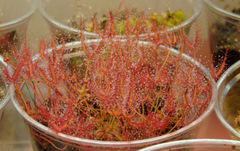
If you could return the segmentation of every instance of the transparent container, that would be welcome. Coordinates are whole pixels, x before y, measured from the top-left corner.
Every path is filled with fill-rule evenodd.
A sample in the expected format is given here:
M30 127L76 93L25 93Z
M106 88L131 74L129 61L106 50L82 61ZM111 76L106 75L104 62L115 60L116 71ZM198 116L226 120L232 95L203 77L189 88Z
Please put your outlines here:
M229 132L235 139L240 140L239 121L239 117L240 105L239 101L240 97L239 98L240 92L240 61L238 61L235 63L226 70L222 75L217 83L218 93L218 100L216 104L215 110L218 118L219 118L221 122Z
M219 62L222 62L227 50L227 52L226 69L240 59L240 5L240 1L238 0L204 0L206 8L207 13L208 25L208 32L210 44L210 46L213 56L214 63L215 67L219 66Z
M171 140L191 138L196 136L194 132L197 128L197 127L211 112L213 110L216 99L216 88L215 83L212 79L211 75L207 69L202 66L199 62L195 61L190 57L184 54L181 54L181 58L178 58L187 64L193 64L199 71L198 73L197 71L198 79L202 72L204 77L204 81L208 79L209 81L209 85L207 91L206 91L208 95L207 100L203 99L207 96L196 99L200 102L196 102L193 104L198 104L198 106L193 106L189 108L190 112L186 111L186 114L190 113L182 118L192 122L178 129L163 135L155 137L145 139L128 141L105 141L95 140L71 136L60 132L57 132L42 124L41 124L32 118L38 118L32 114L35 112L31 112L31 117L26 111L24 105L23 100L16 96L13 84L10 85L11 98L14 105L17 110L24 119L29 130L33 145L34 150L41 150L45 149L52 150L58 149L67 150L116 150L134 150L159 143ZM83 50L82 42L76 42L66 43L63 49L69 50L69 53L66 53L63 58L65 58L70 67L74 67L71 61L74 63L78 62L82 66L75 66L79 69L76 71L82 71L82 69L85 64L80 61L82 60L86 62L86 56ZM31 103L32 98L36 98L35 94L39 94L38 90L34 92L28 90L31 89L29 86L30 83L23 82L21 86L22 98L25 98L25 100L29 100L33 110L35 107L34 103ZM89 45L95 47L102 41L97 39L95 40L86 40L84 45L88 48ZM48 85L44 86L40 84L38 88L42 91L42 94L49 94L47 89ZM179 55L179 52L174 49L168 48L171 56L176 57ZM147 42L141 42L140 40L138 47L142 46L147 47L152 46ZM37 61L39 59L44 56L44 53L34 56L33 61ZM160 46L159 49L160 52L166 50L165 46ZM66 93L61 87L56 89L61 89L61 93ZM51 53L52 49L48 49L46 53ZM39 67L45 66L44 64L38 63ZM181 114L183 110L179 108L179 113ZM125 43L126 41L122 40L120 43ZM61 45L57 47L61 49ZM80 49L81 51L75 51ZM81 72L85 74L85 71Z
M3 71L5 68L9 70L10 70L10 68L6 68L7 66L8 65L4 62L4 58L0 55L0 121L3 113L3 110L5 106L6 106L10 99L9 93L8 88L9 90L9 87L6 81L5 77L3 73Z
M141 151L150 151L148 150L155 151L231 151L240 149L240 142L235 140L217 139L190 139L188 140L181 140L164 143L152 146L142 149L138 150Z
M62 34L66 41L72 41L79 40L79 33L82 32L86 37L91 38L99 38L96 33L88 30L86 31L87 28L82 29L81 26L83 24L87 26L90 25L92 19L95 14L99 20L104 19L105 14L109 19L109 14L110 10L116 17L116 21L118 19L117 15L122 15L118 13L127 9L131 12L132 10L138 12L135 15L135 17L143 12L147 15L157 13L159 16L168 11L172 12L181 10L184 14L184 21L180 23L176 23L175 25L168 28L167 30L172 30L181 28L187 32L189 31L192 24L196 20L200 13L202 9L202 4L200 0L193 1L191 0L182 0L177 2L177 3L173 0L164 0L160 1L156 0L152 0L148 1L140 0L123 1L119 0L71 0L67 1L63 0L41 0L40 3L39 9L41 13L48 23L51 32L53 32L57 39L62 39ZM147 39L144 33L139 35L144 39Z
M0 0L0 53L3 57L7 56L10 58L13 56L11 50L10 52L11 48L10 43L17 51L21 46L22 42L24 41L26 37L27 27L29 20L36 10L37 6L36 4L36 0L16 0L18 1L12 0ZM10 59L13 60L15 59Z

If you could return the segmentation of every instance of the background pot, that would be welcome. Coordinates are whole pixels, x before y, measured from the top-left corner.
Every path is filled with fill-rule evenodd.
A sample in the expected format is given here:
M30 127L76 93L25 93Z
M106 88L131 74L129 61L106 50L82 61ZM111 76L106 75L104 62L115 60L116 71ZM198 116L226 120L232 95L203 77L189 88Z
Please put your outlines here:
M7 64L3 61L4 59L0 54L0 121L1 119L4 107L6 106L10 99L8 88L9 89L8 83L7 85L5 77L2 71L4 70L5 67L6 69Z
M97 14L97 17L101 18L103 14L108 15L110 11L116 11L119 7L121 11L122 10L126 9L132 10L130 9L135 9L139 11L143 11L147 14L152 14L156 12L159 14L164 13L168 10L173 11L177 10L182 10L186 16L186 20L181 24L171 28L169 30L179 29L180 28L185 29L187 32L192 25L192 24L198 17L202 9L202 3L198 0L194 1L188 0L183 0L176 4L174 0L161 0L163 1L153 0L148 1L140 0L129 1L113 0L106 0L102 1L94 0L71 0L67 1L63 0L41 0L40 3L39 9L41 13L48 23L49 27L50 27L50 31L54 33L57 39L61 38L61 34L64 36L66 41L72 41L79 40L79 34L81 31L78 26L73 28L73 27L69 25L73 23L73 17L75 22L79 22L83 21L87 22L91 20L94 14ZM82 32L89 38L97 38L96 33L90 32Z
M226 70L224 74L222 74L222 75L217 83L218 95L218 99L215 110L218 117L227 130L230 132L233 137L234 138L240 140L240 132L239 132L235 129L240 126L236 124L236 119L238 115L238 111L240 110L239 95L240 89L239 85L240 81L240 61L238 61L235 63Z
M155 151L160 151L158 150L165 151L176 151L181 150L200 151L212 150L223 151L232 151L240 148L240 143L239 141L220 139L191 139L187 140L182 140L169 142L156 145L141 149L138 151L150 151L148 150Z
M9 42L14 48L19 49L21 46L26 37L27 27L29 20L36 10L36 1L34 0L17 0L19 1L11 0L0 0L0 53L3 57L7 56L10 58L13 56L11 51L8 50L11 49ZM13 59L10 60L14 60L14 57Z
M223 58L225 55L226 50L228 50L227 57L226 65L226 69L240 59L240 6L240 2L237 0L227 1L229 0L204 0L205 4L207 13L208 25L208 32L210 43L210 45L214 60L214 64L215 66L219 66L219 62L222 62Z

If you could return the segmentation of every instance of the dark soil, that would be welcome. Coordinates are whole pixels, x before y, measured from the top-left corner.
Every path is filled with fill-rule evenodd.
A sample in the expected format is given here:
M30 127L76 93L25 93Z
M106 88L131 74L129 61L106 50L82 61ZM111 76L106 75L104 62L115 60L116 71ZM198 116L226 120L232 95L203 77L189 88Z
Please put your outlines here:
M239 26L228 22L223 23L215 22L210 28L209 33L211 38L210 39L212 54L213 54L214 66L217 67L220 65L225 55L225 52L228 51L227 53L226 68L225 66L226 69L236 62L240 59L240 37L239 39L240 33L240 28ZM239 9L235 9L231 12L238 14L240 14L240 8Z

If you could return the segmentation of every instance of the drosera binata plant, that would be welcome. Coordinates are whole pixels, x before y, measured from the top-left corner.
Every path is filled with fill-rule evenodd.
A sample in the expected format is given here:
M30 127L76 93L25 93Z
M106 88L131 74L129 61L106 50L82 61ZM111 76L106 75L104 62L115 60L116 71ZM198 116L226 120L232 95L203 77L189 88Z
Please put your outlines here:
M11 76L5 69L4 72L8 80L11 81L15 88L15 99L19 106L27 113L29 117L53 131L55 135L62 134L69 136L91 140L115 142L132 142L162 136L171 133L187 126L200 117L208 107L211 102L214 92L213 79L197 61L195 51L198 44L198 31L196 28L195 37L193 42L186 38L184 31L167 31L163 32L156 30L149 32L148 36L151 41L139 41L138 35L128 34L134 31L125 32L125 38L116 37L109 21L109 28L103 33L97 32L98 28L94 28L102 39L88 40L81 33L79 42L67 43L63 41L62 45L57 46L53 40L52 49L47 49L42 42L37 56L32 56L30 49L26 46L21 54L17 54L13 48L12 51L18 62L17 66L8 65L12 67L15 71ZM81 144L77 147L71 143L67 141L61 144L56 136L49 136L49 132L45 134L30 124L30 129L34 139L41 150L49 150L53 149L64 150L85 146ZM188 51L192 51L193 57L189 57L183 53ZM172 49L176 43L180 44L179 50ZM140 31L135 33L140 33L143 28L136 28Z

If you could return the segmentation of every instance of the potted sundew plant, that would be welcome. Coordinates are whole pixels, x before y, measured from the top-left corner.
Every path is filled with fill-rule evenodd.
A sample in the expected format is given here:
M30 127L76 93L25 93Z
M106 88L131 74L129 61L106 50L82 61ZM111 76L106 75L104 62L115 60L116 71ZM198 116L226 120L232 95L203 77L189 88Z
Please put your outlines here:
M26 121L36 150L97 150L110 150L114 149L125 150L134 150L165 141L187 137L191 130L197 126L213 109L216 95L215 82L209 71L197 62L195 49L199 46L198 39L198 32L196 28L195 38L192 42L186 37L184 31L170 32L154 31L154 34L147 34L149 41L139 41L138 36L132 36L125 31L125 38L115 37L113 33L115 28L107 28L107 31L99 35L100 39L86 39L81 33L79 41L57 45L54 41L51 48L45 48L43 42L39 49L39 54L33 56L27 44L21 54L17 54L14 49L12 50L18 62L16 67L8 63L15 71L12 75L4 71L7 78L11 83L12 100L16 108ZM179 51L173 48L176 43L180 44ZM214 77L220 74L222 67L216 74L212 71ZM192 56L184 54L189 51ZM4 60L8 62L8 58Z

